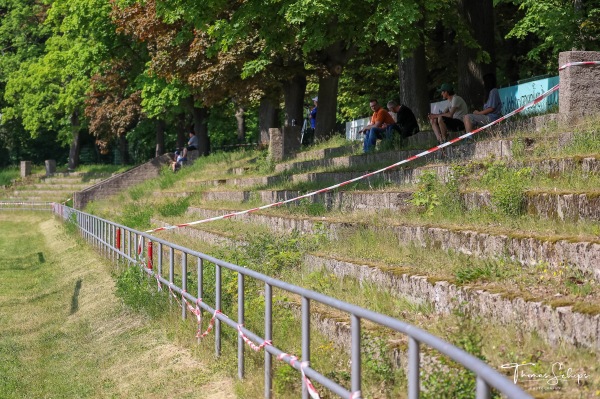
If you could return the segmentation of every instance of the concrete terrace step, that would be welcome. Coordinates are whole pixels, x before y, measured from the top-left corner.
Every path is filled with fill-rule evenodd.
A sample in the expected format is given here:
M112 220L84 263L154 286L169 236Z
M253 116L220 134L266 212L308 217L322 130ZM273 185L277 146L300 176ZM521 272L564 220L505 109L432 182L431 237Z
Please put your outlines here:
M543 160L530 160L516 163L515 166L522 167L531 167L535 172L544 173L553 176L557 176L564 173L580 170L584 174L600 173L600 158L596 157L588 157L584 158L576 157L570 158L562 158ZM444 163L438 163L415 167L400 167L380 173L376 175L364 179L365 182L373 182L379 180L388 183L403 185L406 184L417 184L424 172L428 172L436 174L443 181L447 181L452 169L452 165ZM340 171L338 172L311 172L295 174L290 178L293 183L311 182L322 184L330 184L342 182L362 176L371 171L349 172Z
M77 184L77 183L70 184L56 183L57 184L51 183L40 183L36 184L31 184L26 186L22 186L23 189L28 189L47 190L51 189L62 190L68 190L77 191L89 186L89 183L81 183Z
M524 205L528 214L546 218L573 221L583 220L600 221L600 191L583 193L574 192L566 193L535 191L526 192ZM401 210L411 206L410 202L413 192L409 190L390 190L381 191L332 191L318 194L302 200L312 203L322 203L327 210L342 210L346 211L363 210L373 211L382 209ZM202 200L212 202L234 202L243 203L257 200L264 204L274 203L298 197L305 193L297 190L259 190L257 191L208 191L199 193L185 192L155 192L154 196L186 197L192 195L199 195ZM460 193L462 200L467 210L472 210L484 207L495 209L489 192L481 192L472 191Z
M40 184L50 185L59 184L82 184L87 186L95 184L104 180L103 178L88 178L76 176L77 177L52 177L44 178L40 180Z
M346 156L281 164L276 165L275 171L280 172L294 170L301 170L330 167L333 168L366 167L370 165L381 163L392 164L420 153L426 149L421 150L393 151L368 154ZM491 157L498 158L512 158L512 140L490 140L457 144L446 148L443 155L441 150L426 156L427 160L444 160L449 161L463 159L482 159Z
M50 195L55 194L59 195L68 194L72 194L75 190L56 189L56 190L49 189L43 190L45 189L19 189L13 191L14 196L15 195Z
M286 216L274 216L261 213L238 215L235 220L265 225L275 231L290 232L295 230L306 233L322 232L324 228L333 239L338 237L339 232L361 228L392 231L398 238L398 245L416 244L423 247L457 251L465 254L483 258L506 255L524 265L536 265L542 260L547 262L549 268L557 269L562 265L569 264L600 281L600 238L584 239L572 236L545 236L525 233L520 231L500 230L479 231L475 228L461 227L451 227L413 224L409 225L391 225L384 227L373 226L365 223L345 222L332 221L324 217L312 218L307 217L301 218ZM213 210L192 207L188 209L189 220L209 218L232 212L232 210Z
M315 150L311 150L297 153L293 155L284 163L304 161L327 158L337 157L351 154L361 149L362 147L362 142L357 144L353 144L337 147Z
M551 343L556 344L562 341L575 345L600 350L600 315L581 313L573 310L571 306L562 306L556 307L537 300L526 299L503 293L493 293L478 287L461 286L437 279L430 281L427 276L421 276L395 271L393 267L386 268L363 264L359 261L341 260L318 254L306 254L304 258L304 267L309 271L324 269L340 278L350 277L362 282L371 282L382 291L386 291L397 297L405 298L416 303L431 302L437 314L448 314L465 303L474 314L503 323L514 323L522 326L529 331L534 331ZM182 227L167 234L181 234L214 245L224 246L233 245L245 245L245 243L217 233L205 231L189 227ZM154 219L152 223L162 227L169 224Z

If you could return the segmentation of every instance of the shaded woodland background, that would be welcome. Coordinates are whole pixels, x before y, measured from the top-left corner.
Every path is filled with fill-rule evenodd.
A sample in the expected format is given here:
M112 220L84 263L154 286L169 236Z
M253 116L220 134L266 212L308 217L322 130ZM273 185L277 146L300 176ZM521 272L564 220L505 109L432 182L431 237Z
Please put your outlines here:
M484 102L482 75L495 71L502 86L540 74L556 74L559 51L600 49L600 0L395 0L376 2L368 0L157 0L139 1L113 0L0 0L0 167L26 159L39 163L51 158L74 169L81 163L138 163L182 145L187 139L187 131L194 130L200 139L200 150L204 154L223 146L257 142L268 128L302 121L311 97L320 96L316 137L326 137L340 130L342 122L370 115L368 100L374 97L383 102L394 99L410 106L421 119L427 114L429 102L439 99L435 89L443 82L454 82L457 92L475 108Z

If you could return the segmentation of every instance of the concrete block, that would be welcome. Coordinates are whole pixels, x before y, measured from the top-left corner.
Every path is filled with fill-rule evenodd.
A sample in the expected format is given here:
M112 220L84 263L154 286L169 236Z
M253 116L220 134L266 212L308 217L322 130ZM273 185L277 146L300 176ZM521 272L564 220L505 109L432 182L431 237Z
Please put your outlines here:
M45 160L45 164L46 176L50 176L54 174L56 171L56 161L54 160Z
M598 114L600 113L600 76L600 65L592 65L588 66L576 66L567 68L559 72L560 83L559 98L559 114L568 122L575 122L583 116ZM600 52L588 51L570 51L559 53L559 67L571 62L594 61L600 59Z
M20 173L21 177L25 177L31 175L31 171L32 167L31 161L21 161L20 164Z

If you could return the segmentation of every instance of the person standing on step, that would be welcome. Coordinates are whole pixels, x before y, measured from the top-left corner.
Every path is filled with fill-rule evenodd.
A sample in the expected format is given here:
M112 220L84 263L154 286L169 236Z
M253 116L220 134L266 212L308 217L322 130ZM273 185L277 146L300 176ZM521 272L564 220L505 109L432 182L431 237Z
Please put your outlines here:
M186 147L184 148L183 153L183 158L187 158L187 153L188 151L197 150L199 145L199 141L197 136L196 136L195 132L191 131L189 133L189 139Z
M312 100L314 104L314 108L311 109L309 113L310 125L313 130L316 129L317 107L318 109L318 97L313 97Z
M429 114L428 117L439 144L446 143L448 136L448 130L459 131L466 129L463 122L463 116L468 114L468 107L465 101L460 96L456 95L452 85L447 83L443 83L439 90L443 99L448 101L449 105L449 109L444 110L444 112L437 114Z
M490 73L483 76L484 85L487 96L486 100L481 111L475 110L472 114L468 114L463 117L466 132L471 132L475 128L484 126L498 119L502 116L502 102L497 88L496 87L496 78L494 74Z
M370 99L370 108L374 111L370 121L370 124L362 128L358 133L365 134L363 145L363 149L364 153L371 151L375 146L377 139L383 139L382 133L386 131L385 125L391 125L396 123L390 114L386 110L381 107L376 99Z

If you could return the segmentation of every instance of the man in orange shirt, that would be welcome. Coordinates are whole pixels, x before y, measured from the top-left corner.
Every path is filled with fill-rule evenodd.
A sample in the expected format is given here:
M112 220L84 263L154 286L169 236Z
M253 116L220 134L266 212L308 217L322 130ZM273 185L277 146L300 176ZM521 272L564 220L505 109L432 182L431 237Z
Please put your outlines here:
M383 139L382 133L387 130L381 126L393 125L395 122L391 115L379 105L377 99L370 99L370 106L374 113L373 114L370 123L358 132L365 134L363 145L363 149L366 154L368 152L375 146L377 139Z

